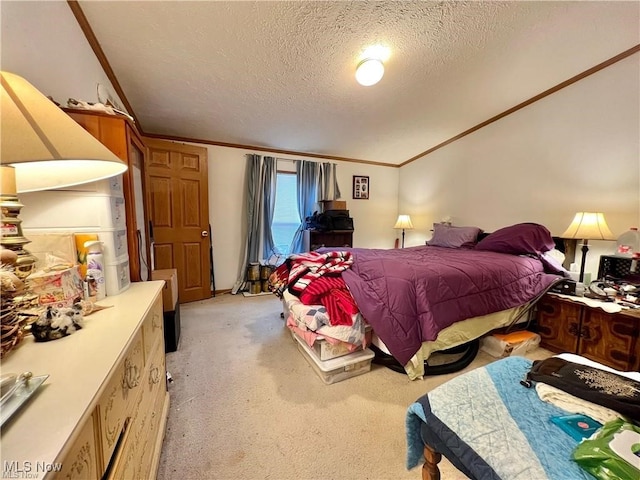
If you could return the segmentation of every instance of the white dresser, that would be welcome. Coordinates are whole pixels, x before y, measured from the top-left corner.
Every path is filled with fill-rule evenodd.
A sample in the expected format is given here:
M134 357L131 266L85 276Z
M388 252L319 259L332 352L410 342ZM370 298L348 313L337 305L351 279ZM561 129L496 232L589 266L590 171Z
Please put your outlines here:
M49 374L48 378L28 402L3 425L0 442L0 462L3 478L112 479L152 479L156 476L169 406L169 395L166 388L162 296L163 281L133 283L124 293L106 298L98 304L112 307L84 317L85 327L69 336L49 342L37 343L30 336L1 362L2 374L30 371L35 376Z

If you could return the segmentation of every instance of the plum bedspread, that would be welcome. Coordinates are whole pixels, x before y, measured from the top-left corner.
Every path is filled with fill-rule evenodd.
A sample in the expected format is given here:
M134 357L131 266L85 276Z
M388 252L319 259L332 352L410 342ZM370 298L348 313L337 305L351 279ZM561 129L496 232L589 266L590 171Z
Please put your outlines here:
M421 346L422 342L435 340L441 330L460 320L484 315L522 305L538 297L561 277L545 272L542 262L534 257L465 249L457 249L429 246L418 246L409 248L388 250L352 248L348 250L354 255L353 266L341 273L364 317L397 360L405 366Z

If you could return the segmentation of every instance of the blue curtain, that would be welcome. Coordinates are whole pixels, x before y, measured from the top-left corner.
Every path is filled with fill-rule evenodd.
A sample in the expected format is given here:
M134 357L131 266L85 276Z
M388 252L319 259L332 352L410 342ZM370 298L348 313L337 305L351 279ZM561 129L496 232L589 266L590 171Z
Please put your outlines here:
M247 286L247 268L250 263L257 263L277 253L272 234L271 228L275 205L276 183L277 176L276 161L274 157L263 157L253 154L247 154L247 168L245 182L246 206L246 245L244 257L237 280L232 290L234 294L241 290L245 290Z
M317 211L318 189L321 168L319 163L311 161L296 160L297 196L297 201L301 224L296 231L293 238L290 249L290 253L300 253L305 251L304 239L305 219Z
M262 234L263 254L262 259L268 260L274 255L279 255L273 237L272 230L272 226L275 208L277 175L276 160L274 157L264 157L264 162L262 168L263 200L263 204L264 226Z

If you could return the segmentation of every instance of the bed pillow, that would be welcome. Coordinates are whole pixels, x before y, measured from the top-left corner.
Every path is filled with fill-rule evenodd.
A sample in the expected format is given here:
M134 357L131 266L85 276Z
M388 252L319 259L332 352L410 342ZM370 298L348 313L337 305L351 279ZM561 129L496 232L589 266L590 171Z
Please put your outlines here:
M519 255L524 254L538 254L549 251L555 247L555 243L548 229L542 225L534 223L520 223L500 229L490 234L476 244L474 249Z
M435 246L451 248L458 248L464 246L472 246L477 240L478 235L481 231L481 229L474 227L456 227L438 223L433 223L433 237L425 243L430 246Z

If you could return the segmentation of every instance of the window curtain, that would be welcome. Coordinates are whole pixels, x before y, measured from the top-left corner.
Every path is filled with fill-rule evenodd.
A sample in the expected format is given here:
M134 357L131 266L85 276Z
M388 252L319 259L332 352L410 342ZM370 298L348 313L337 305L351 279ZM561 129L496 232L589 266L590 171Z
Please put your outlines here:
M337 180L337 165L326 162L321 165L320 179L321 191L319 196L320 200L335 200L341 198L341 194Z
M262 169L262 177L264 205L264 226L262 234L263 252L262 258L268 260L274 255L279 254L275 245L272 232L272 225L274 216L276 196L277 170L277 160L273 157L264 157L264 163Z
M276 166L276 160L272 157L264 157L254 154L247 154L247 170L245 179L246 220L245 247L244 255L237 281L230 293L234 294L247 289L247 268L250 263L257 263L263 258L268 258L275 249L274 241L271 231L271 226L275 204Z
M301 224L296 231L293 238L290 249L291 253L301 253L305 251L304 232L306 224L306 218L317 211L318 187L320 180L321 165L317 162L300 160L296 160L297 203Z

